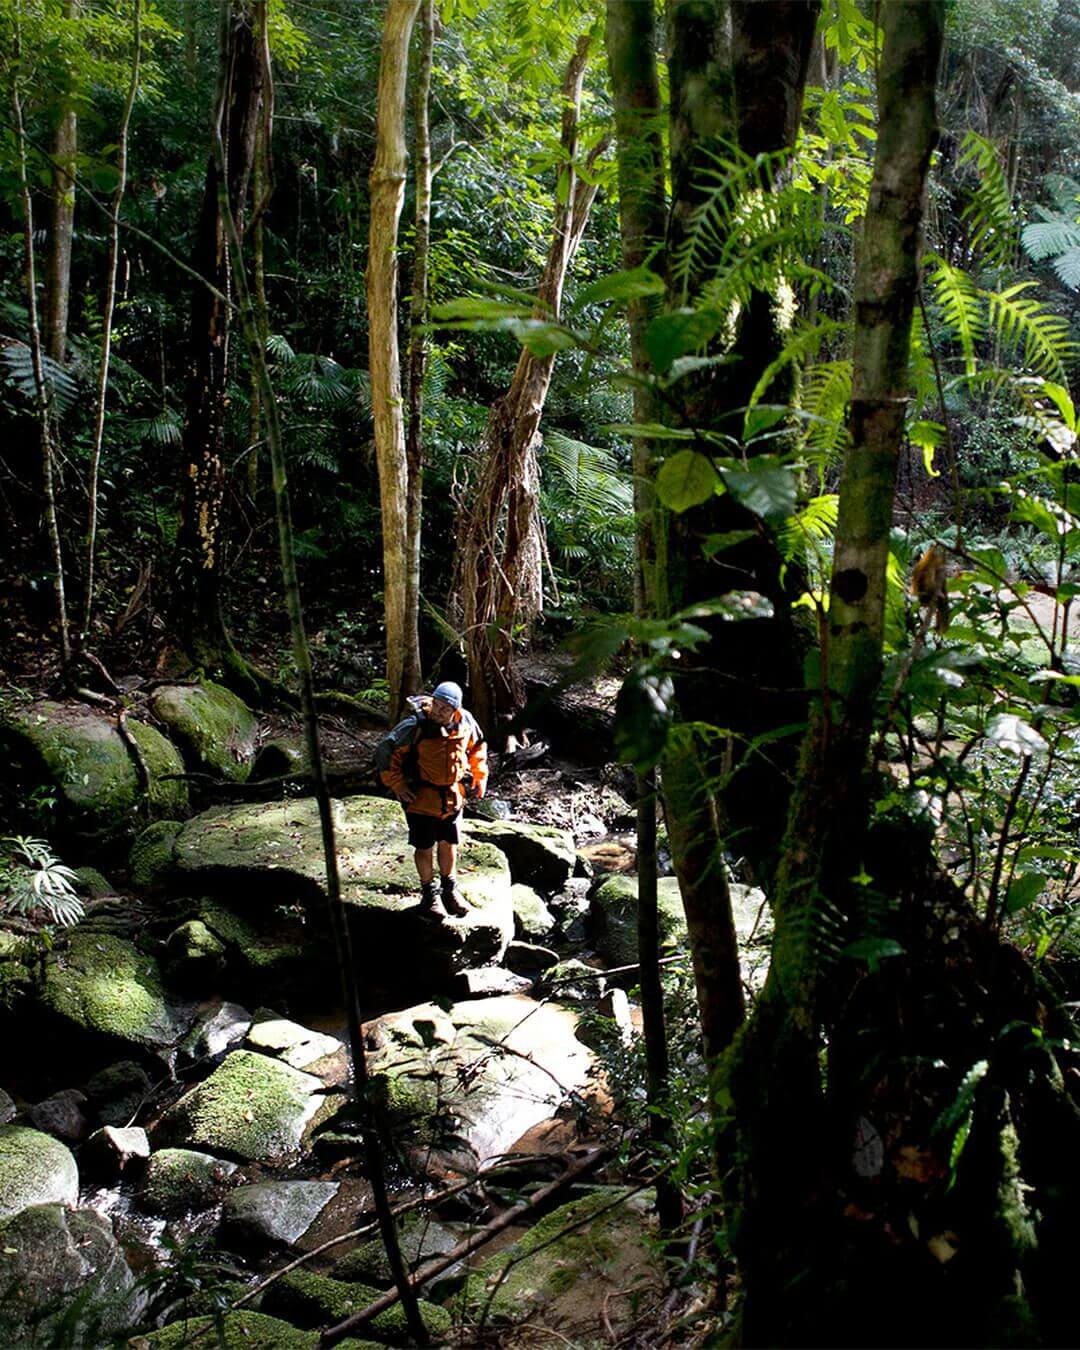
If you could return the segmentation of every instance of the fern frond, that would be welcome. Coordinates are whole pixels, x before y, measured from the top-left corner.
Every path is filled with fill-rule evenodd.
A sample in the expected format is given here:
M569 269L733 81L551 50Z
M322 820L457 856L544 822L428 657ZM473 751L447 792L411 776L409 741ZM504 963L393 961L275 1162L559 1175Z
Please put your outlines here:
M986 335L987 319L983 294L964 270L952 266L939 258L930 279L936 300L951 334L960 346L967 376L974 375L976 367L976 345Z
M1013 257L1017 241L1017 225L1007 180L996 145L989 139L969 130L964 138L958 163L960 167L973 166L977 173L977 183L970 200L960 214L971 230L970 239L971 247L993 266L1002 266Z
M0 363L7 373L8 383L13 386L28 403L35 405L37 401L37 389L31 348L25 343L15 340L6 340L0 348ZM74 406L78 398L78 386L71 374L60 364L42 352L42 371L49 399L54 413L61 417Z
M811 498L801 510L784 522L777 534L778 545L785 560L789 561L803 550L808 540L819 544L832 538L835 532L838 506L838 494L824 494Z
M1056 217L1027 224L1020 233L1024 251L1033 262L1040 262L1052 258L1080 245L1080 226L1068 219Z
M751 395L749 402L752 407L762 399L783 369L792 364L802 365L816 357L826 342L831 338L849 331L849 324L825 317L812 325L800 325L791 330L780 353L770 364L763 373Z
M1053 268L1059 279L1068 289L1075 290L1080 289L1080 244L1070 248L1054 259L1052 263Z
M1023 294L1037 282L1021 282L998 292L987 292L991 329L1004 345L1022 350L1025 364L1039 374L1064 380L1065 367L1075 358L1076 345L1069 337L1069 326L1066 319L1050 312L1035 298Z

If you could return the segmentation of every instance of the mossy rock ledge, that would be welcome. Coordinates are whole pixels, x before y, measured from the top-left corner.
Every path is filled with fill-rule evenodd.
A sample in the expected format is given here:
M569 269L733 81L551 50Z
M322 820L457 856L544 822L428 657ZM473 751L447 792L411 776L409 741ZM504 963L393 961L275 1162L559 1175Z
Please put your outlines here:
M129 717L126 725L142 756L149 778L149 792L142 792L136 761L113 720L84 705L46 701L34 702L0 720L0 753L10 762L13 784L24 799L45 788L56 795L56 810L48 817L49 835L78 844L108 845L130 837L145 820L187 814L188 789L181 776L185 768L178 749L156 729Z
M521 822L470 819L466 824L465 837L489 844L503 851L508 860L513 882L531 886L545 892L558 891L573 873L577 861L573 836L567 831L553 827Z
M30 1206L48 1204L74 1205L78 1199L79 1175L75 1157L64 1144L48 1135L30 1128L14 1125L0 1126L0 1219L5 1220Z
M114 935L87 930L75 930L67 947L49 954L41 998L44 1006L82 1035L159 1050L174 1044L188 1029L194 1017L194 1007L172 1004L165 995L156 959L139 951L133 942Z
M530 1128L553 1115L569 1094L586 1088L593 1056L575 1036L576 1017L566 1009L538 1003L522 994L459 1002L448 1012L432 1002L382 1016L364 1026L367 1034L380 1049L369 1058L369 1070L396 1126L424 1143L437 1145L451 1139L466 1140L481 1161L505 1152Z
M323 1123L342 1101L341 1097L325 1097L321 1080L270 1057L242 1049L229 1053L216 1070L168 1109L153 1133L154 1145L191 1148L243 1162L275 1163L293 1158L301 1152L312 1129Z
M90 1210L70 1210L61 1205L39 1205L26 1209L0 1226L0 1290L5 1292L0 1304L0 1342L6 1346L97 1345L111 1342L111 1337L139 1319L147 1298L138 1288L108 1219Z
M256 717L243 701L223 686L208 681L197 685L167 685L156 690L151 700L152 710L181 749L189 768L235 784L245 782L250 775L255 758L257 725Z
M502 852L488 844L466 843L459 856L458 883L469 912L464 917L435 924L418 913L418 881L400 806L386 799L361 795L333 802L343 900L349 908L359 960L368 962L377 978L422 988L464 969L499 962L513 934L514 922L509 868ZM190 893L202 893L233 909L253 937L273 924L274 902L301 902L321 922L325 913L325 870L317 807L313 798L214 808L187 821L175 841L173 885ZM212 931L227 942L231 940L205 908L202 916ZM311 927L299 931L310 950ZM240 911L237 897L249 897Z

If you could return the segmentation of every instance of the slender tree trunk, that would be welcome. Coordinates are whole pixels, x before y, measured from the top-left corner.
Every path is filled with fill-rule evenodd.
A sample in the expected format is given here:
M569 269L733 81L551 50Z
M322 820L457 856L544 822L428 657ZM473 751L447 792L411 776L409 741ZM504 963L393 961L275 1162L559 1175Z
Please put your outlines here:
M80 645L89 639L93 613L96 543L98 520L98 485L105 424L113 325L117 291L119 255L119 215L127 183L128 135L131 117L139 85L142 39L142 0L135 0L133 16L133 49L130 81L118 132L117 181L112 200L112 217L109 227L109 246L103 319L102 344L96 395L95 418L88 486L88 510L86 548L86 579Z
M523 347L508 391L491 409L479 455L480 469L459 525L459 573L472 706L487 734L499 742L524 703L524 690L513 660L514 628L533 619L542 609L543 537L538 511L539 469L537 454L539 428L554 366L555 355L538 356ZM586 227L597 188L576 174L581 97L589 46L589 36L582 36L568 65L563 87L562 153L553 237L537 291L537 317L558 318L567 270Z
M265 414L278 528L282 572L296 668L300 677L307 746L322 833L328 899L344 994L354 1081L354 1099L363 1119L368 1178L395 1286L399 1291L410 1336L422 1346L429 1340L401 1253L386 1186L385 1163L379 1132L372 1118L366 1059L363 1045L359 997L345 907L341 897L333 812L321 750L310 651L306 637L295 557L283 439L278 408L269 376L263 333L268 329L267 314L256 310L244 267L241 236L228 188L227 131L227 77L223 69L213 143L223 231L233 254L241 323L252 363L258 374ZM253 38L257 53L259 82L266 108L272 107L272 76L267 25L268 0L254 0L252 14ZM268 160L270 120L266 124Z
M628 270L648 264L662 270L667 207L660 119L662 110L655 55L655 17L651 0L628 4L621 0L607 0L606 46L616 114L619 203L623 267ZM659 954L656 840L657 785L655 772L637 776L638 955L646 1057L646 1081L651 1138L659 1145L669 1143L674 1132L666 1106L669 1066ZM664 536L655 523L655 444L635 437L633 466L636 531L635 612L652 617L663 611L657 591L664 574L663 561L657 555L657 542ZM661 305L644 297L628 302L628 317L633 368L639 376L647 376L649 365L644 342L645 327ZM662 1229L669 1233L677 1228L683 1215L680 1189L665 1176L657 1182L657 1211ZM640 425L659 420L653 388L643 382L634 386L634 418Z
M220 209L219 167L213 157L208 165L193 257L194 271L212 281L215 291L198 284L193 287L189 330L190 360L186 414L183 439L185 467L179 534L180 572L175 619L188 655L198 665L217 670L235 657L223 618L225 466L229 365L229 305L218 297L230 294L230 252ZM261 95L251 9L243 0L222 0L220 59L224 104L214 112L225 137L227 178L223 186L241 232L253 161Z
M33 203L28 174L26 133L17 75L20 57L21 33L17 22L15 28L16 49L12 66L11 102L23 220L24 283L29 321L29 337L37 407L42 478L42 504L53 567L58 629L58 642L62 665L66 671L70 661L71 649L64 578L62 548L57 511L54 476L55 449L51 390L45 375L43 346L38 314L34 235Z
M407 159L405 128L409 38L422 0L388 0L381 52L377 97L375 158L370 177L370 218L367 290L369 325L369 360L382 520L387 671L390 717L395 719L412 689L406 685L406 670L420 671L417 625L408 622L408 482L398 337L398 225L403 204Z
M879 77L879 133L874 173L857 265L851 443L842 478L830 598L827 665L823 695L811 714L774 899L776 934L768 982L741 1050L734 1082L746 1188L739 1242L745 1291L743 1334L748 1344L814 1343L838 1312L824 1293L833 1283L837 1250L820 1241L836 1225L835 1140L830 1138L820 1071L824 936L852 906L855 874L860 873L871 792L867 767L873 705L880 678L886 570L895 478L907 399L910 326L918 288L918 254L930 157L937 139L935 87L943 33L944 5L936 0L891 0L881 9L885 35Z
M44 339L46 353L54 362L63 363L66 356L75 207L75 169L78 150L78 124L74 106L64 105L55 130L51 154L52 180L49 243L45 281ZM66 0L64 16L69 22L78 16L78 0Z
M406 509L406 661L403 676L404 688L415 691L422 687L419 638L420 564L423 476L423 414L424 382L428 352L425 330L428 308L428 271L432 186L432 165L429 120L429 108L435 23L434 0L422 0L420 49L417 67L414 106L414 167L416 186L415 227L410 308L410 328L407 360L408 376L408 405L406 439L407 492Z

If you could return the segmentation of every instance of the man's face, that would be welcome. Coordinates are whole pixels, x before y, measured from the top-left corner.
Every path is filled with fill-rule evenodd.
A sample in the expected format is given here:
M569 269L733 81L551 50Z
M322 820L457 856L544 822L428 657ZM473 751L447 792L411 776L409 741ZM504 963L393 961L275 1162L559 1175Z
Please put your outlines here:
M456 711L450 704L439 698L434 698L431 704L430 717L440 725L447 726L453 719Z

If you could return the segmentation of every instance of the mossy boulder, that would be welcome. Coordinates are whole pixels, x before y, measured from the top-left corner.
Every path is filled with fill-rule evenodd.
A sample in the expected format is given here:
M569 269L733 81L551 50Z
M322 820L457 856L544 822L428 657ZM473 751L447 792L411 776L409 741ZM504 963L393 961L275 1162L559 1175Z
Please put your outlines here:
M249 778L254 761L257 724L255 716L243 701L223 686L207 681L197 685L167 685L156 690L150 702L154 715L166 726L172 739L179 745L190 769L240 784Z
M638 959L637 903L638 885L636 876L612 875L601 883L591 897L589 928L597 950L606 963L614 967L637 965ZM661 947L665 949L685 949L687 942L687 928L678 882L674 877L658 878L657 889L658 927ZM623 977L624 982L637 983L636 970Z
M321 966L312 960L310 945L304 941L303 928L298 924L282 923L277 915L272 916L268 928L207 897L200 903L198 919L225 948L227 963L241 975L243 983L253 990L279 990L318 980Z
M510 868L512 880L548 892L558 890L573 873L575 865L575 847L573 837L568 831L530 823L473 819L467 822L467 837L496 847L506 855Z
M325 1106L322 1081L265 1055L239 1049L228 1054L212 1075L189 1091L164 1114L154 1133L154 1144L190 1147L242 1161L276 1162L296 1156L301 1149L310 1126L320 1122L320 1109Z
M459 1239L441 1224L424 1215L414 1214L402 1217L398 1229L399 1244L403 1259L408 1269L414 1269L424 1262L446 1254L454 1249ZM337 1281L356 1282L388 1289L394 1282L384 1244L379 1240L373 1240L357 1247L336 1263L332 1273Z
M154 1050L175 1044L191 1024L194 1010L171 1004L163 990L157 962L129 941L114 935L86 930L76 930L66 949L54 951L47 960L42 1000L47 1008L83 1033L107 1037Z
M24 799L44 790L56 797L56 810L49 815L50 832L63 839L84 843L107 844L130 835L141 821L150 818L185 814L188 806L187 788L181 777L184 767L178 750L154 728L129 718L126 727L141 753L149 778L149 792L142 791L136 760L112 719L82 705L40 700L0 719L0 752L10 764L12 785Z
M396 802L359 795L333 803L342 891L354 933L354 944L365 976L379 984L396 984L425 993L460 969L498 963L514 933L510 875L504 854L489 844L467 843L459 856L458 882L468 911L463 918L435 923L419 914L417 878L403 814ZM313 798L214 808L188 821L177 838L175 852L176 883L209 897L220 913L212 918L204 905L199 915L217 935L232 946L221 911L235 912L239 949L250 954L251 938L265 937L281 921L275 909L280 903L305 905L313 924L297 925L293 944L303 944L304 964L294 974L317 982L326 978L313 958L312 930L330 938L326 921L324 859L317 809ZM253 897L241 913L232 897L239 894ZM270 945L288 945L288 935L283 933Z
M236 1164L199 1151L179 1148L163 1148L152 1154L148 1162L138 1198L139 1207L152 1213L171 1215L205 1208L214 1202L237 1169Z
M584 1197L565 1204L539 1221L521 1240L483 1261L451 1305L466 1325L484 1311L486 1324L522 1323L544 1308L548 1320L557 1311L560 1299L580 1300L582 1286L626 1288L628 1270L634 1283L643 1284L651 1278L657 1288L662 1286L662 1272L657 1257L645 1247L651 1196L617 1187L601 1187Z
M516 881L512 886L511 893L514 915L516 936L527 941L538 942L553 933L557 925L557 920L543 899L534 888Z
M128 870L132 885L140 890L147 890L158 887L168 875L172 863L174 843L182 827L181 821L166 819L150 823L136 838L128 857Z
M570 1094L585 1088L593 1057L575 1036L576 1018L567 1010L537 1003L522 994L459 1002L448 1012L433 1002L385 1015L366 1025L366 1033L380 1048L369 1058L369 1070L392 1119L403 1134L436 1145L447 1139L465 1140L482 1160L501 1154L534 1125L551 1116Z
M299 1242L338 1193L339 1183L331 1181L303 1180L284 1180L243 1185L232 1191L226 1199L222 1216L222 1232L227 1241L245 1247L264 1247L270 1245L292 1246Z
M313 1328L329 1323L338 1323L379 1297L380 1290L366 1284L346 1282L309 1270L299 1269L284 1276L268 1289L262 1304L267 1310L300 1326ZM401 1305L395 1304L376 1316L370 1324L371 1331L380 1341L395 1344L412 1344ZM436 1344L450 1336L452 1329L451 1315L443 1308L420 1299L419 1310L429 1334Z
M196 1316L173 1323L148 1335L145 1342L155 1350L189 1350L193 1347L206 1346L218 1350L316 1350L319 1338L317 1332L300 1330L280 1320L258 1312L243 1309L227 1313L219 1320L212 1315Z
M48 1135L36 1130L16 1125L0 1125L0 1218L6 1219L29 1206L53 1204L74 1205L78 1199L79 1175L74 1156L64 1144Z
M133 1060L124 1060L108 1066L92 1076L85 1085L87 1098L103 1124L121 1127L134 1117L151 1092L151 1081L144 1068Z
M187 989L204 990L211 987L225 967L226 945L213 934L202 920L192 919L182 924L170 934L167 940L164 960L165 972L172 983Z
M107 1219L91 1210L69 1210L61 1205L37 1205L0 1224L0 1343L9 1346L42 1345L100 1345L136 1321L146 1303L146 1295L140 1291Z

